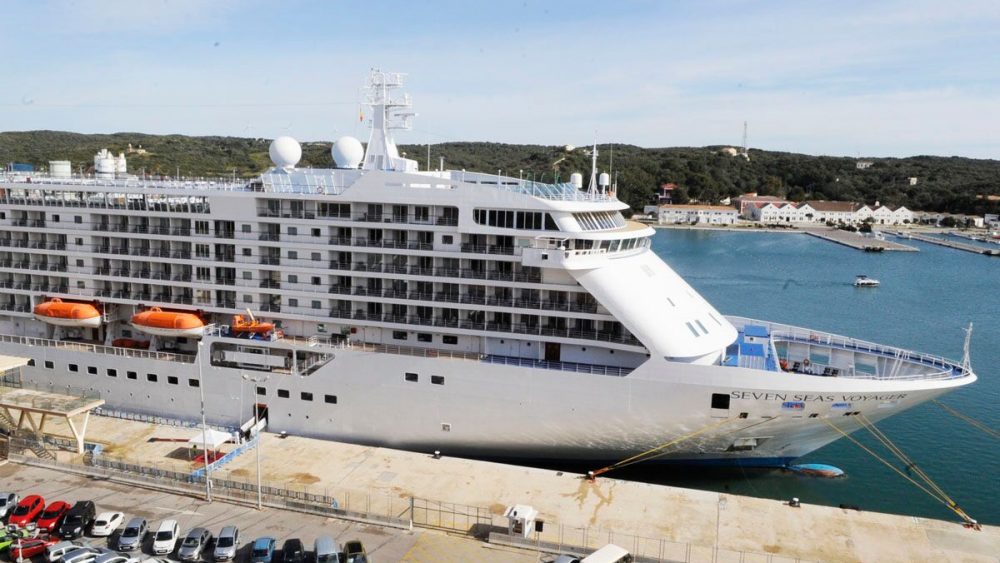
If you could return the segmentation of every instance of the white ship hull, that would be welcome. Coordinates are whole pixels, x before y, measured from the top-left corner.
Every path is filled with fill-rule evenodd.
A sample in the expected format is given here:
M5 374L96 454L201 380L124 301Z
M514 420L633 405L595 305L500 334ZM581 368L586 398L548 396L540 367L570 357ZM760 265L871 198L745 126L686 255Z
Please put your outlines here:
M860 412L873 422L934 398L969 379L887 381L828 378L727 367L691 365L652 360L626 376L608 376L440 358L370 352L337 348L334 359L306 377L271 373L263 397L241 379L246 370L202 365L207 417L211 423L235 427L251 416L253 402L267 405L270 431L424 452L441 451L449 455L524 460L617 461L710 426L711 430L667 449L657 460L692 463L737 463L747 465L782 465L842 437L833 425L849 433L860 427L856 419L845 414ZM25 368L24 377L31 385L55 389L71 388L100 393L108 408L194 421L200 417L199 390L187 382L200 376L198 364L112 356L69 349L34 347L5 342L0 345L0 353L33 357L36 366ZM709 402L714 393L730 396L729 409L711 409ZM734 450L733 445L755 442L752 448ZM96 366L99 374L91 376L83 366ZM802 402L803 408L790 411L787 404ZM443 377L443 384L431 383L431 375ZM80 366L74 374L66 369L71 362ZM406 381L406 373L417 374L417 382ZM336 395L336 404L326 402L326 395ZM303 393L312 393L312 401L302 400ZM107 376L108 368L116 370L116 377ZM278 396L279 389L287 392L287 398Z

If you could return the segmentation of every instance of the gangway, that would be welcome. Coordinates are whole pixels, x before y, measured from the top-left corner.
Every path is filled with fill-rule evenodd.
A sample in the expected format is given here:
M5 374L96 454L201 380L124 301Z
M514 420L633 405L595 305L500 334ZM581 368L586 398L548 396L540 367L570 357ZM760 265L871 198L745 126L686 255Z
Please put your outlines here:
M43 437L46 423L52 417L65 419L75 439L78 454L84 453L84 439L90 413L94 409L103 405L106 402L98 397L84 394L64 394L28 388L19 385L20 378L13 378L11 372L18 371L31 361L27 358L0 355L0 370L4 375L0 389L0 411L7 423L13 426L12 433L25 428ZM82 415L82 421L78 423L73 419Z

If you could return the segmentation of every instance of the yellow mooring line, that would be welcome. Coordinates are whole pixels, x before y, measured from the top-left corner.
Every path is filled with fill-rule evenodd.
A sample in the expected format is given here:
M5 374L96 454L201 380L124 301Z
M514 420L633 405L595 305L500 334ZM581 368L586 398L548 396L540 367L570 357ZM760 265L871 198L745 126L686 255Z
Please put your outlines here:
M864 445L826 418L822 419L828 425L863 450L921 490L940 502L955 513L969 525L978 526L977 522L966 513L935 483L908 457L865 417L859 414L861 425L867 429L884 445L907 465L907 469L913 470L932 489L929 489L905 473L897 467Z
M1000 439L1000 431L999 431L988 426L980 421L974 419L936 400L931 401L954 416L966 422L972 426L986 433L996 439Z
M588 472L587 478L590 479L614 469L617 469L643 461L655 453L681 442L720 426L735 419L736 418L728 418L721 421L702 428L696 431L674 439L666 443L632 456L623 460L592 472Z

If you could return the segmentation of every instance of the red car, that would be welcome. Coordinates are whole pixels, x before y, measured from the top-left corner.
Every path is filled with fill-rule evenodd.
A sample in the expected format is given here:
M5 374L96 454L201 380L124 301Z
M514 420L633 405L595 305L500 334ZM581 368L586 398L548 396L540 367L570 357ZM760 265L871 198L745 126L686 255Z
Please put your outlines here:
M32 522L43 512L44 506L44 499L38 495L30 495L20 501L7 521L8 526L14 526L23 527Z
M10 556L12 561L26 560L38 555L44 554L48 546L53 545L62 540L54 537L49 539L35 538L26 538L14 543L11 547Z
M66 513L70 510L71 505L64 501L56 501L49 504L39 518L37 524L39 530L51 533L57 529Z

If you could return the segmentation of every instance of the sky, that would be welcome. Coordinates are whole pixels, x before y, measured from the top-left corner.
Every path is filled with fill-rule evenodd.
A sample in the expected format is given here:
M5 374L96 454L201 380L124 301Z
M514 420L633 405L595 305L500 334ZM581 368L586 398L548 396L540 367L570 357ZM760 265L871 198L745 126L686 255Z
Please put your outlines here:
M1000 2L995 0L633 1L404 1L130 0L36 1L3 3L0 48L7 71L0 85L0 131L51 129L89 133L132 132L263 137L290 135L302 141L333 140L345 134L368 138L358 118L361 89L370 68L405 73L416 113L413 130L397 134L399 144L474 141L559 145L616 142L650 147L740 145L747 121L749 147L812 154L859 156L951 155L1000 159Z

